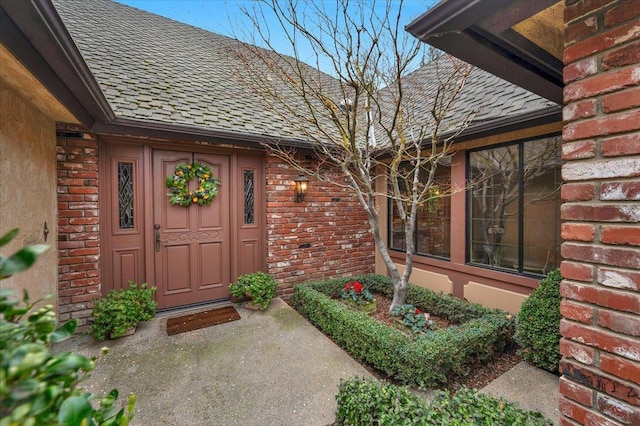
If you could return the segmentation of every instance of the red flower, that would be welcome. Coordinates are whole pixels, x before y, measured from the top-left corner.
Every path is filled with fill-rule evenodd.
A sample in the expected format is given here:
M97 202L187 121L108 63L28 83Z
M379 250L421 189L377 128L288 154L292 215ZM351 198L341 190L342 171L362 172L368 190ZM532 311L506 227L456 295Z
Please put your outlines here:
M346 290L344 291L349 291L351 286L351 283L347 283L344 288Z
M353 283L353 287L356 293L360 293L363 289L363 285L357 281Z
M420 310L417 308L416 307L414 314L416 315L420 314Z

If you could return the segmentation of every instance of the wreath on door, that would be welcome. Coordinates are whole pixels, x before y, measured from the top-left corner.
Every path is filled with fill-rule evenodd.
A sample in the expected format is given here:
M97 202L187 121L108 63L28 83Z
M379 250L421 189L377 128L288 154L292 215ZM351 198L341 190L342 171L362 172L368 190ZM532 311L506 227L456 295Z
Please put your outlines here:
M211 203L217 194L219 182L213 175L210 167L196 162L189 164L183 164L177 165L173 174L167 177L165 184L169 190L168 194L171 204L187 207L192 204L207 205ZM189 190L189 181L196 177L198 181L198 188L195 190Z

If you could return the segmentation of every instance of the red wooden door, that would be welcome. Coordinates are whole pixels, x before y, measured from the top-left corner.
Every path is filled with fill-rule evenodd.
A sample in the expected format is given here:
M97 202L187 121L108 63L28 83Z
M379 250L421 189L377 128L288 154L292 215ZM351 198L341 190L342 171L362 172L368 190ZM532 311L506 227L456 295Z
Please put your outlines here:
M229 297L228 287L231 271L230 246L230 217L229 188L234 188L234 183L230 181L229 157L221 155L155 150L153 154L153 199L155 283L158 288L156 298L161 309L192 304ZM211 204L204 206L193 204L187 207L171 204L164 183L167 177L173 174L177 164L188 164L194 161L209 166L220 182L217 196ZM196 189L197 179L190 180L190 189Z

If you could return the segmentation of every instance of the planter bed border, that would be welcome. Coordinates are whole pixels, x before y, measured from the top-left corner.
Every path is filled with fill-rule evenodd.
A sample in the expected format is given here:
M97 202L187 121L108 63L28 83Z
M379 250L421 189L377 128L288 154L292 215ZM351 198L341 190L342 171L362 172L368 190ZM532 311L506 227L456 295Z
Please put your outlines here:
M330 279L305 283L295 288L292 302L295 308L318 328L330 336L353 357L365 362L394 379L404 384L424 388L443 387L449 378L466 375L473 364L487 359L513 345L514 317L506 312L488 308L412 285L408 285L406 302L434 315L444 317L452 323L450 327L438 330L416 337L409 336L401 331L380 322L364 313L353 311L336 299L347 282L356 280L362 283L369 291L392 296L393 288L390 278L380 275L370 274L353 277Z

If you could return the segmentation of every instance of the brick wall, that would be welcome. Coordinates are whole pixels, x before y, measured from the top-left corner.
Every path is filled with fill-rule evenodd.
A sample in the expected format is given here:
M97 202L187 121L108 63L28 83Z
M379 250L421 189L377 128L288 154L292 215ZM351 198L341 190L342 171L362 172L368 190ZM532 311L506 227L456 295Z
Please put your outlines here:
M563 153L564 160L562 198L563 237L562 254L565 259L561 268L564 279L560 290L564 298L561 306L562 322L560 400L561 425L576 425L640 424L640 43L640 3L636 0L567 0L565 12L565 71Z
M266 164L267 220L267 258L268 272L274 275L279 283L278 294L286 296L291 294L293 285L307 280L374 272L374 242L369 230L367 217L357 199L345 189L310 178L305 202L294 203L294 186L293 181L299 174L290 166L273 157L269 157Z
M100 256L98 190L98 141L84 133L84 137L65 137L65 135L73 136L74 129L68 126L59 124L57 141L58 203L59 301L59 317L62 322L72 318L78 319L79 331L85 330L91 311L91 300L100 296L100 273L99 264Z

